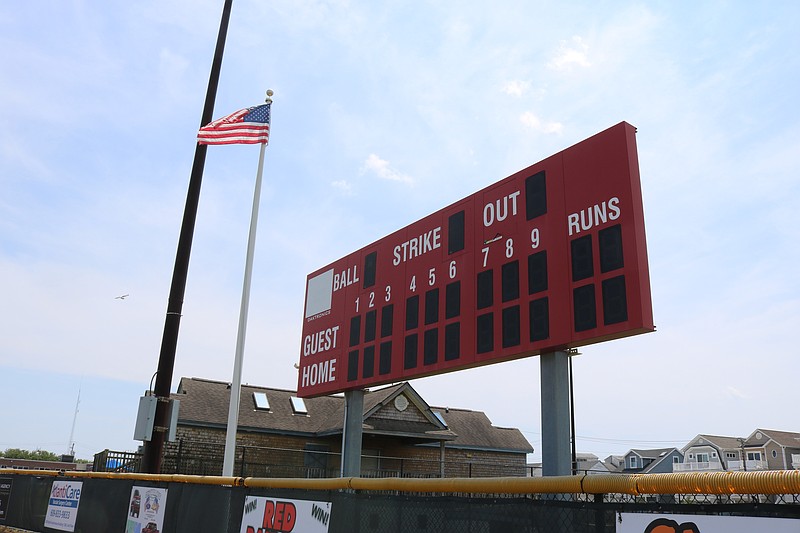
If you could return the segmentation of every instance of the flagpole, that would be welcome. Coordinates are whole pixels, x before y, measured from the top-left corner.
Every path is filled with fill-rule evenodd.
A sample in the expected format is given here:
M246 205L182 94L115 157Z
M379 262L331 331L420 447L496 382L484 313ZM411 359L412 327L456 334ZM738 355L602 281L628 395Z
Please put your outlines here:
M233 464L235 456L236 439L240 401L241 379L250 295L252 272L262 179L265 150L267 142L261 144L255 185L243 284L237 339L228 416L222 476L229 477L233 475ZM266 102L271 105L273 91L268 89Z

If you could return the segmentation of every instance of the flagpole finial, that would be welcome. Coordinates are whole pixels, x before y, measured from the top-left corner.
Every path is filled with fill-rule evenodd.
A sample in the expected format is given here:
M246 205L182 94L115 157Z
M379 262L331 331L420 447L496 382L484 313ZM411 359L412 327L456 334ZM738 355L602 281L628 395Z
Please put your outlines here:
M266 103L272 103L272 97L274 93L271 89L268 89L266 92Z

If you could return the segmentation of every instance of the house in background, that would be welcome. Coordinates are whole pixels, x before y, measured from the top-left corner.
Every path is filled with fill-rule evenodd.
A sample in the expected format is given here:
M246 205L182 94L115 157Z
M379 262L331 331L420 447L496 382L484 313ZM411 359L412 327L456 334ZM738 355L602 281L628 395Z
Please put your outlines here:
M672 472L672 464L682 461L682 455L678 448L668 448L647 450L643 449L631 449L624 455L611 455L602 461L593 453L576 453L577 463L577 473L581 475L585 474L590 475L614 473L619 474L650 473L663 473ZM541 463L536 463L533 470L531 475L541 475Z
M673 464L680 463L683 459L683 455L681 451L673 447L672 448L652 449L630 449L623 457L623 468L617 472L629 474L630 473L664 473L673 472Z
M495 427L483 412L445 407L431 407L407 382L364 393L362 456L362 476L465 477L501 476L525 476L526 455L534 450L518 429ZM243 385L239 410L235 472L242 476L273 477L334 477L339 476L344 414L344 396L338 395L301 399L294 391ZM182 378L175 398L180 400L176 442L167 444L164 462L166 471L217 475L221 473L230 395L229 383L195 378Z
M603 461L606 466L610 472L620 472L624 469L624 465L625 457L621 455L610 455Z
M698 435L683 448L685 459L683 463L675 465L674 472L699 471L746 471L791 469L800 467L796 462L793 456L800 454L800 433L761 429L755 429L748 438L707 435Z
M46 470L69 471L91 471L92 464L84 462L73 462L74 457L63 455L60 461L37 460L29 459L18 459L14 458L0 457L0 468L16 469L21 470Z
M575 470L577 475L590 475L607 474L613 470L606 461L600 461L598 457L592 453L576 452ZM541 462L527 464L527 477L542 477L543 475Z
M578 474L586 474L590 475L603 474L607 474L611 471L606 463L602 461L593 453L576 453L576 469Z
M746 459L744 466L747 470L757 470L756 466L763 467L759 469L778 470L800 469L800 461L795 461L794 456L800 454L800 433L789 432L765 429L756 429L744 442L743 447ZM730 468L738 470L742 468Z
M682 448L684 459L681 463L674 465L673 472L708 471L741 470L737 465L741 464L743 439L735 437L699 434ZM766 469L753 463L751 470Z

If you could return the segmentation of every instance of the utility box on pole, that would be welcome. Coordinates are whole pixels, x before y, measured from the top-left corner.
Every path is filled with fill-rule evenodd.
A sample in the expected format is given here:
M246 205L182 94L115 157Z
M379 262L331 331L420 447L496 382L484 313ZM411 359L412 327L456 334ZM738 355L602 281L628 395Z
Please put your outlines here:
M154 426L156 408L158 401L157 396L141 396L134 433L133 440L150 441L152 438ZM167 416L167 420L169 424L166 429L168 441L172 442L176 441L177 424L180 400L168 399Z

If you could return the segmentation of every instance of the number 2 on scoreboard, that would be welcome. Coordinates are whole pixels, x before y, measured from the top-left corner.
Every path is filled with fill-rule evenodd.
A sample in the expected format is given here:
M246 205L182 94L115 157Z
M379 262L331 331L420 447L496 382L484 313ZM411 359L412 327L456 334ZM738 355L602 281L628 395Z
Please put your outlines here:
M374 291L369 293L369 302L368 307L370 308L374 307L375 303L374 304L375 295ZM355 312L358 313L360 304L360 296L355 301ZM389 301L390 287L387 286L387 292L386 301Z

